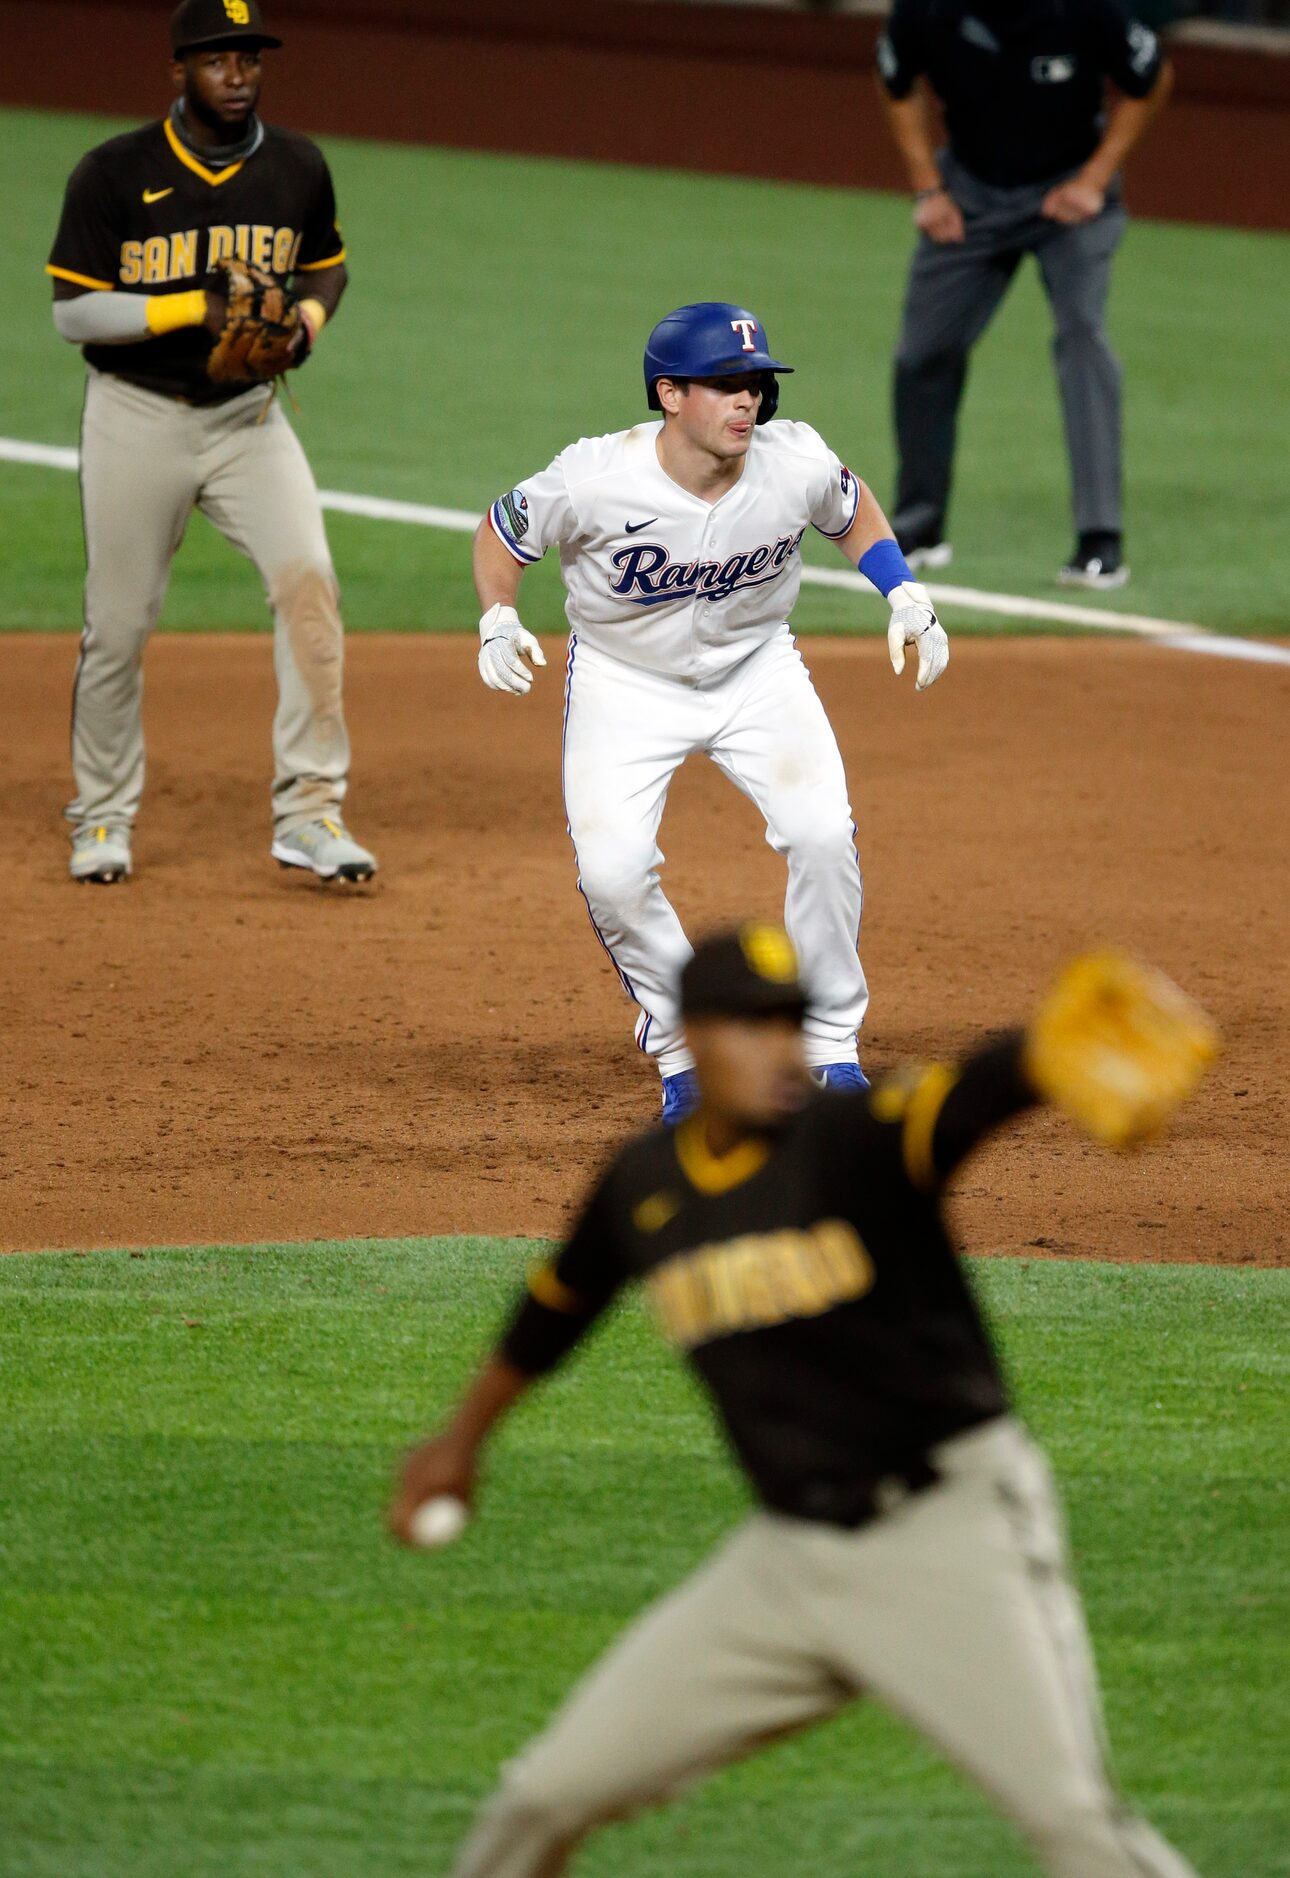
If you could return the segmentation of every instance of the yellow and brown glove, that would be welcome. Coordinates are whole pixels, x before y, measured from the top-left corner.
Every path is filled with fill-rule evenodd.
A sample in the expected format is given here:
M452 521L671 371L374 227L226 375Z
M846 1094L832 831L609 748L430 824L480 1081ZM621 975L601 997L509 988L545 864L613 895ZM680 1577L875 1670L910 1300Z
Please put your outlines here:
M211 272L217 277L213 289L225 302L224 318L207 363L208 376L215 382L265 382L284 374L308 348L309 334L297 304L285 287L267 272L233 257L219 262Z
M1216 1029L1203 1011L1163 974L1124 955L1109 950L1079 957L1064 969L1030 1021L1023 1046L1024 1069L1035 1090L1099 1141L1117 1148L1126 1148L1155 1134L1196 1087L1219 1047Z

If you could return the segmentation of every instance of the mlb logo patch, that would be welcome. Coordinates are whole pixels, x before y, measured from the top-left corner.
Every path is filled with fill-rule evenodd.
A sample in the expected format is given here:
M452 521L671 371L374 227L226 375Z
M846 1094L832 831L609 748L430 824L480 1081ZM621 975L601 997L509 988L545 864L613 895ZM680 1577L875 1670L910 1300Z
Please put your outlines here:
M843 465L840 472L840 486L841 492L844 497L849 495L853 479L852 474L847 466Z

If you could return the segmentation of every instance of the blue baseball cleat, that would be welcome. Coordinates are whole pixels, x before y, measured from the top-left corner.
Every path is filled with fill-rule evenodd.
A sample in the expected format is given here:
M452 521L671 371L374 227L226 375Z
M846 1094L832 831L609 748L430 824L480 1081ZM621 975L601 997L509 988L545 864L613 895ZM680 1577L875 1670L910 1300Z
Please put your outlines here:
M867 1091L871 1085L858 1063L844 1062L810 1070L812 1078L819 1086L842 1091Z
M699 1092L696 1075L691 1069L662 1077L662 1111L661 1118L663 1126L672 1126L678 1123L694 1110L698 1103Z

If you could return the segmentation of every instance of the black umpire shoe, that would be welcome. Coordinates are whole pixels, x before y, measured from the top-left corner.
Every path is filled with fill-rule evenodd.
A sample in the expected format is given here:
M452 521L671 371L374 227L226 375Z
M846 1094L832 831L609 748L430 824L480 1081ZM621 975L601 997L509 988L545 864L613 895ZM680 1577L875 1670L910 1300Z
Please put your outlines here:
M1058 571L1057 580L1060 585L1102 590L1114 589L1126 585L1130 571L1123 561L1122 538L1117 532L1087 532L1079 536L1076 548L1069 562Z

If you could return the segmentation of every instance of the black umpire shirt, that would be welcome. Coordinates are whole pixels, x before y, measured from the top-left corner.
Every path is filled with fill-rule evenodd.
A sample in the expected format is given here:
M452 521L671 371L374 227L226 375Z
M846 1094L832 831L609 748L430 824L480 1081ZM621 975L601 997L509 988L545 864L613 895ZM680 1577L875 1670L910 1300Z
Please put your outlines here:
M724 1158L710 1156L694 1117L672 1130L656 1129L627 1145L594 1193L569 1241L551 1263L537 1268L500 1347L500 1354L530 1376L553 1368L628 1281L644 1280L666 1337L686 1353L715 1402L732 1446L763 1505L792 1515L852 1527L876 1515L893 1480L916 1488L934 1478L928 1455L939 1442L1007 1411L1007 1395L989 1339L941 1218L942 1182L984 1134L1035 1100L1021 1070L1019 1039L1009 1036L978 1053L956 1071L940 1066L889 1080L869 1094L820 1093L781 1136L745 1143Z
M1154 88L1163 59L1156 33L1126 13L1117 0L896 0L878 45L878 70L892 98L904 99L922 74L943 103L950 150L963 167L986 184L1009 187L1047 182L1079 169L1097 146L1102 132L1104 79L1110 78L1126 96L1142 99Z

